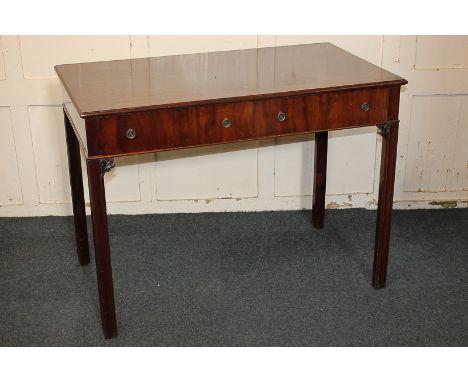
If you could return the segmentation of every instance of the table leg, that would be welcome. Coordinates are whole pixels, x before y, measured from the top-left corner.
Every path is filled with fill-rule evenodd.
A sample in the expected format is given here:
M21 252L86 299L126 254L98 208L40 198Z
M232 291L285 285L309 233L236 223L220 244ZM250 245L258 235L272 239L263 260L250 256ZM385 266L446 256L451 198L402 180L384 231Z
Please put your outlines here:
M391 224L394 184L397 152L398 132L399 126L398 122L392 122L378 127L379 133L382 137L382 149L380 175L376 233L374 257L372 286L377 289L384 288L386 283Z
M95 159L87 161L88 174L94 242L96 267L100 306L102 327L105 338L111 338L117 336L117 328L113 287L112 272L110 250L106 206L104 176L106 172L111 170L113 166L113 159Z
M328 131L320 132L315 133L315 147L314 170L313 200L312 215L313 226L316 228L323 228L324 224L325 201L326 185L327 159L328 137Z
M66 137L68 158L70 181L75 231L76 243L78 257L80 265L85 265L89 264L90 260L85 205L82 174L80 151L79 143L77 138L66 113L64 112L64 121Z

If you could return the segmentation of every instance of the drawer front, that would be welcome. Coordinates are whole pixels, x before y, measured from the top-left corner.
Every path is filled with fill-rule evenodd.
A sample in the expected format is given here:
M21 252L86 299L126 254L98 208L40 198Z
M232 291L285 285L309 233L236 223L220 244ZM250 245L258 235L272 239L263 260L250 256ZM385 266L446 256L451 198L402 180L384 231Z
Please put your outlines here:
M254 110L254 119L258 138L285 135L308 132L313 130L313 128L319 125L319 108L320 96L315 96L301 97L275 98L256 102Z
M334 129L374 125L383 123L387 121L389 97L389 90L385 88L374 88L372 89L361 89L348 91L325 93L321 95L320 106L320 122L319 129Z
M149 112L140 112L100 118L94 129L87 128L89 156L109 156L168 149L173 144L179 146L184 143L188 146L193 145L195 141L196 123L196 109L166 109ZM95 138L91 139L91 134L96 134Z
M237 103L174 109L167 109L148 112L139 112L100 118L97 126L91 126L86 130L90 135L88 141L89 156L107 156L149 152L229 142L256 138L253 122L253 104L249 102L235 102Z
M374 88L331 92L301 96L282 97L252 101L245 101L205 106L197 106L124 114L100 118L92 123L86 124L89 156L109 156L175 149L261 138L379 124L387 121L389 90L385 88Z
M308 132L346 128L379 124L387 121L387 115L389 94L387 89L377 88L325 93L321 94L268 99L255 102L254 115L255 126L259 138L283 135L298 134Z
M202 106L197 109L198 141L199 145L229 142L242 140L255 139L256 137L255 127L253 121L253 116L254 106L252 102L238 102L236 103L213 106Z

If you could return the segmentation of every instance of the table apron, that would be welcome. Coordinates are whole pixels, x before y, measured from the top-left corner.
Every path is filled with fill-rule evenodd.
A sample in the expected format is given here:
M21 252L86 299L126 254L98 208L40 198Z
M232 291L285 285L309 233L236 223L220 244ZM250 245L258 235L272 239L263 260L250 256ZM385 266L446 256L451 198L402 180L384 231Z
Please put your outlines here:
M144 111L94 118L86 121L87 144L89 157L110 157L226 143L313 132L334 130L382 124L387 122L390 91L389 86L329 92L306 95L270 98L252 101L239 101L209 105L169 108L151 111Z

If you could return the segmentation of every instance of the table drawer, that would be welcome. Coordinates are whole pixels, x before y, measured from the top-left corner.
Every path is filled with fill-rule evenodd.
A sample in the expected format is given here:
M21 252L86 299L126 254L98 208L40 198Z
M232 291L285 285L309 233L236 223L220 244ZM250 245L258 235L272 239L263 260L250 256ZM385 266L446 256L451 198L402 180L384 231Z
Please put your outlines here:
M366 126L380 124L386 122L388 116L389 90L386 88L372 88L370 89L362 89L337 92L323 93L320 98L319 123L319 129L335 129L360 126Z
M165 109L153 111L132 113L100 118L97 126L88 129L87 133L95 136L88 140L89 156L105 156L156 151L229 142L256 138L253 122L253 104L249 102L235 102L237 103L194 107L186 107L175 109Z
M256 139L255 127L253 121L254 103L245 101L222 105L208 106L200 106L197 110L197 130L198 144L204 144L221 143L241 140Z
M286 135L307 132L379 124L386 121L388 106L388 89L371 89L324 93L315 95L299 96L262 100L255 103L254 116L255 126L257 130L258 137L262 138L277 135Z
M319 110L320 96L310 96L306 97L296 96L297 97L277 98L263 100L256 102L254 112L254 120L258 138L262 138L274 136L301 133L313 130L313 127L319 126Z

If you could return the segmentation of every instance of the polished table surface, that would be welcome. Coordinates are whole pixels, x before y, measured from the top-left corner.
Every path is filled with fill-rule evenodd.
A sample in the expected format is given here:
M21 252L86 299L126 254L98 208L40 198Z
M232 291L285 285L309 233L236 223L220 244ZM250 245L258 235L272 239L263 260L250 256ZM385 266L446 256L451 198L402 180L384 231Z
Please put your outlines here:
M374 125L382 136L382 151L376 236L372 285L376 288L385 287L388 257L398 132L398 116L400 88L406 80L328 43L323 43L171 56L61 65L54 67L64 88L64 112L78 258L82 266L90 263L80 157L80 152L86 156L89 185L102 324L105 337L110 338L117 334L105 196L104 175L113 168L113 157L307 133L315 132L314 190L313 194L312 221L315 228L322 228L324 223L328 131Z
M238 100L251 100L269 96L306 94L334 89L367 87L371 85L399 85L407 83L404 79L343 50L329 43L300 45L158 57L62 65L56 66L56 71L77 109L81 117L87 117L186 105L205 104Z

